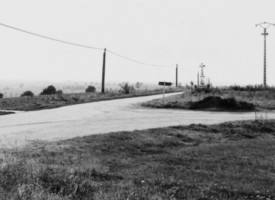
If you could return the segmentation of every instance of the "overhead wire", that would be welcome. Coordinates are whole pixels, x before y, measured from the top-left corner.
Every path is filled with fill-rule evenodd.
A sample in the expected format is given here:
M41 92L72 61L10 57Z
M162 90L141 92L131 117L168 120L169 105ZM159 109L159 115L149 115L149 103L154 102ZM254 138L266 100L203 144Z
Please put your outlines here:
M152 64L144 62L131 58L128 57L115 52L110 50L106 49L106 52L110 52L109 53L124 59L135 63L148 66L159 67L175 67L176 65L177 64L164 65L160 65ZM182 69L184 71L190 74L194 74L193 73L185 69L179 65L177 66Z
M63 43L70 45L86 48L97 50L103 50L103 48L96 47L92 46L86 45L70 42L67 41L54 38L39 34L29 31L19 28L12 26L6 24L0 23L0 26L2 26L18 31L26 33L32 35L42 38L58 42Z
M68 44L66 45L71 45L79 47L91 49L103 51L106 48L103 48L87 45L71 42L59 39L58 39L44 35L43 35L36 33L23 29L8 25L0 22L0 26L2 26L11 29L28 34L38 37L61 43ZM113 51L106 49L106 51L113 55L114 55L121 58L138 64L150 66L157 67L171 67L176 65L174 64L165 65L153 64L149 63L134 59ZM185 70L183 70L189 73L192 73Z
M123 55L117 53L113 51L111 51L107 49L106 51L110 53L111 54L115 55L116 56L132 62L143 65L158 67L168 67L175 66L175 64L165 65L161 65L153 64L137 60Z

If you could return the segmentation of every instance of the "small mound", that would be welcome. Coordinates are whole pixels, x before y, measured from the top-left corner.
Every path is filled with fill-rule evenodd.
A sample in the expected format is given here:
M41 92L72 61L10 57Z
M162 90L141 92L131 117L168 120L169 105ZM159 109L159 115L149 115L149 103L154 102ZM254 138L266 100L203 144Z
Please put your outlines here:
M191 103L190 108L190 109L197 110L205 109L218 110L240 111L251 111L255 110L255 108L254 104L242 101L238 101L234 98L221 99L223 98L216 96L209 96L211 97L207 97L200 101Z
M0 115L14 114L14 112L8 111L0 111Z

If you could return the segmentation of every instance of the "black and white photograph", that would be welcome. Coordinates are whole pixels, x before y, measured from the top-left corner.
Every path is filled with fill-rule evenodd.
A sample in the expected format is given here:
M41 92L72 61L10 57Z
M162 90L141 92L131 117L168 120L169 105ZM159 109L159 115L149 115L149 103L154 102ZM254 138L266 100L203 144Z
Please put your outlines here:
M275 0L0 0L0 200L275 200Z

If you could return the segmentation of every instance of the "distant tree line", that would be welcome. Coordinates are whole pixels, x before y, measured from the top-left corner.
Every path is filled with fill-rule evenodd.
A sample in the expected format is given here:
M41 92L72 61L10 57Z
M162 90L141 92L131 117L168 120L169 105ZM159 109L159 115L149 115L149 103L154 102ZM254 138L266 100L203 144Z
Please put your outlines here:
M128 82L124 82L124 83L119 84L120 88L119 92L122 93L126 94L130 94L132 92L136 90L139 90L143 84L144 83L138 82L134 85L130 85ZM38 95L48 95L59 94L63 94L63 91L61 90L57 90L54 85L50 85L48 86L42 90L42 92ZM25 91L19 96L22 97L33 97L35 96L33 92L29 90ZM91 85L89 85L85 90L86 93L95 93L96 91L96 87ZM2 93L0 93L0 98L4 98L4 94Z
M271 90L275 88L270 87L263 87L263 85L251 85L243 86L235 85L233 86L229 86L229 90L230 89L237 91L256 91L267 90Z

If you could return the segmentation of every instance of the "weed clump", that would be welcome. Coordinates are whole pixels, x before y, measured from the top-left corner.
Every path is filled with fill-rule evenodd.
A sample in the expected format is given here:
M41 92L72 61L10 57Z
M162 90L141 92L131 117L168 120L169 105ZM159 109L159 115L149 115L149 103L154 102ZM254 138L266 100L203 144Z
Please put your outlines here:
M56 167L48 165L42 165L37 162L32 162L28 159L24 160L24 159L12 157L9 155L4 155L5 159L2 159L0 163L0 200L9 199L15 200L24 199L55 199L59 200L63 199L83 199L92 198L98 186L97 181L117 179L117 177L113 177L109 175L96 172L94 169L70 170L64 167Z

